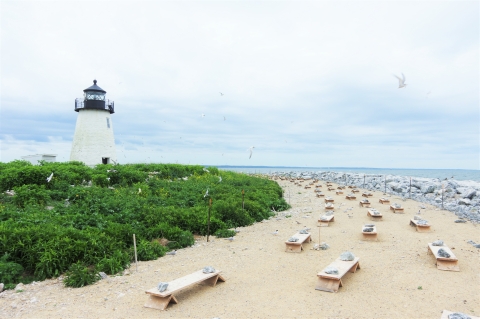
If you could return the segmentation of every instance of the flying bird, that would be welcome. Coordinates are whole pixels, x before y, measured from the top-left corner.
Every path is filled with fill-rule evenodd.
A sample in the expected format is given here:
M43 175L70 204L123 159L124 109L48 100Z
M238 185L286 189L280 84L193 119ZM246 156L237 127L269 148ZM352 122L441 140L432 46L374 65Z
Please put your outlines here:
M204 198L208 196L209 194L208 193L209 189L207 187L207 190L204 196Z
M221 92L219 92L221 96L225 95Z
M222 182L222 177L221 176L217 176L219 177L219 183Z
M49 177L48 176L46 180L48 181L46 182L50 182L53 177L53 171Z
M253 153L253 149L255 148L253 145L251 148L250 146L249 152L250 150L250 154L249 159L251 159Z
M205 117L205 114L202 113L202 117Z
M224 115L224 120L225 122L226 118Z
M401 78L396 75L394 75L399 81L399 88L402 88L406 87L407 84L405 84L405 77L403 73L402 74L402 78Z
M208 174L209 172L209 170L204 167L203 170L207 172Z

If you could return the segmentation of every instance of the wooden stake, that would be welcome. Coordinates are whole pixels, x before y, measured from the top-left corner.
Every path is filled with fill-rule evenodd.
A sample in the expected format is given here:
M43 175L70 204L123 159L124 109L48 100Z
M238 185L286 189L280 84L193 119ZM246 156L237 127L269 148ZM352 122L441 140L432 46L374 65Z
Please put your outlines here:
M244 210L244 191L242 188L242 210Z
M138 265L137 256L136 241L135 234L133 234L134 249L135 261L136 268L136 272L138 272Z
M208 218L207 233L207 242L209 242L210 228L210 218L211 210L212 200L210 197L209 202Z

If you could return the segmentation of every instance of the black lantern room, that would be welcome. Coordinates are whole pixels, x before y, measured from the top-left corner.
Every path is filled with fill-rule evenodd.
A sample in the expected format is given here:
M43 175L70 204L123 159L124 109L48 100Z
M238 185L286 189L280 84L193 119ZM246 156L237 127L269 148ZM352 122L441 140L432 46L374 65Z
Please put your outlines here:
M77 98L75 101L75 111L77 112L81 109L93 109L109 111L111 115L114 111L114 102L106 99L105 97L106 91L105 91L97 85L97 81L93 79L93 85L84 90L84 99Z

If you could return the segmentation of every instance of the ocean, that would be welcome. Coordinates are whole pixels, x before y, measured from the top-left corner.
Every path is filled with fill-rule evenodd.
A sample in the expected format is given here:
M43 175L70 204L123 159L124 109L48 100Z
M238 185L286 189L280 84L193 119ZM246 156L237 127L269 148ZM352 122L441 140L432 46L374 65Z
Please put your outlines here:
M344 167L280 167L258 166L215 166L222 170L249 173L261 173L284 172L317 172L328 171L348 173L353 173L371 175L391 175L426 178L437 178L443 180L446 178L450 179L466 181L473 181L480 182L480 170L447 169L411 169L389 168L366 168Z

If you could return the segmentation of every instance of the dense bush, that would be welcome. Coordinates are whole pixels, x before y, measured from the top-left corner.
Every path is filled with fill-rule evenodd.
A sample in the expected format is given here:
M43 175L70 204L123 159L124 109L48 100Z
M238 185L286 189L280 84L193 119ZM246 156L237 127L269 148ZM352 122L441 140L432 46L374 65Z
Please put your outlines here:
M0 259L0 283L4 283L6 285L14 284L18 282L19 282L21 276L24 270L24 268L19 264L12 262L10 262L6 259L8 259L8 254L4 254Z
M89 267L79 262L78 262L71 265L66 273L65 277L63 281L66 287L70 287L77 288L85 286L93 283L101 279L101 278L97 271L94 267Z
M11 281L22 281L25 276L33 276L36 280L58 276L68 270L69 278L65 283L74 286L87 284L93 280L93 270L114 274L129 266L133 256L133 233L137 239L138 260L151 260L163 256L168 250L191 246L194 242L193 234L207 235L208 213L210 209L210 234L228 237L227 229L251 224L272 216L272 210L280 211L289 207L283 199L281 188L274 182L264 179L231 172L224 172L210 166L207 170L197 165L159 164L101 165L91 168L77 162L31 164L22 160L8 163L0 163L0 257L8 253L10 266L15 265L22 267L9 270ZM15 190L15 196L6 195L5 190ZM48 182L47 177L53 173L53 178Z

